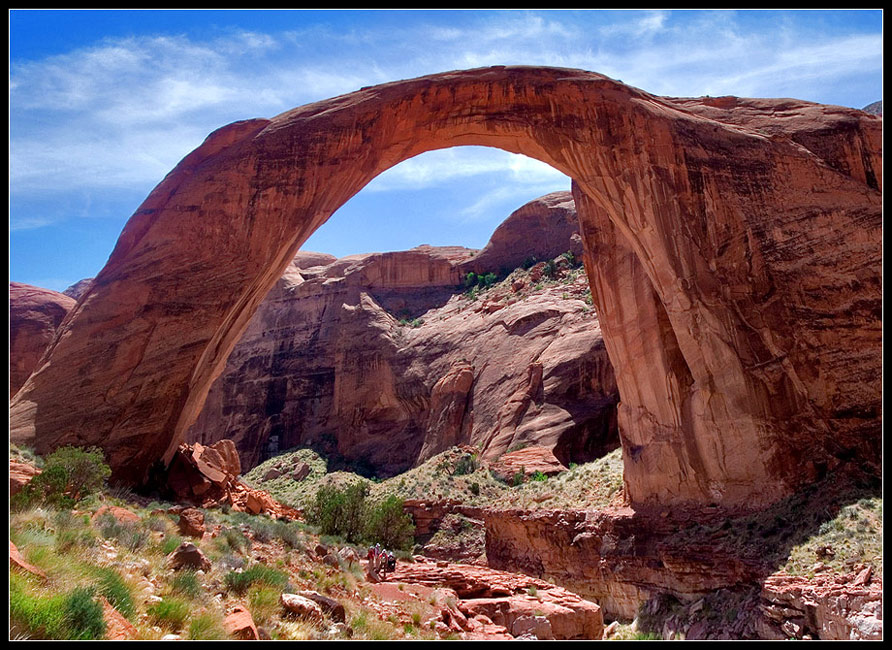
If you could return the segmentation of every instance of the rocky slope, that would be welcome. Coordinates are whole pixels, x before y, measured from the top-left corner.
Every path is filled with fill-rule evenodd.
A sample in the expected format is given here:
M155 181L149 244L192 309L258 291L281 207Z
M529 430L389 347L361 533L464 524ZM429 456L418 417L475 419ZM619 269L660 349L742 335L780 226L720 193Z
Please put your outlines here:
M479 445L487 458L521 444L546 445L566 463L587 461L615 447L615 383L593 309L585 302L588 287L584 274L564 261L551 279L542 275L542 262L529 273L519 271L497 286L462 295L462 280L473 270L482 275L492 269L514 269L533 257L548 260L579 247L572 198L566 191L541 197L517 210L498 228L482 252L461 248L420 247L409 251L355 256L338 259L301 252L258 310L209 394L202 412L186 437L207 444L226 437L236 441L245 470L283 449L309 445L350 462L369 474L390 475L404 470L452 446L465 443Z
M10 399L17 392L36 368L41 358L52 340L58 326L76 303L74 299L54 291L11 281L9 287L9 295L10 337L9 342L10 380Z

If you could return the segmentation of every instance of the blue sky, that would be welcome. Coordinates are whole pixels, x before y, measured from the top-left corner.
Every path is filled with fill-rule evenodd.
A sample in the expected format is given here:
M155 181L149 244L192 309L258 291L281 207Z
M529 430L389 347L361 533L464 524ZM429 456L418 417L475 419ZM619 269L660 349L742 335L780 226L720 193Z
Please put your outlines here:
M101 270L127 219L164 175L213 130L234 120L273 116L294 107L375 84L451 70L494 65L553 65L597 71L655 94L673 96L732 95L758 97L792 97L859 108L882 97L882 11L866 11L102 11L9 11L10 91L10 280L60 290ZM410 248L419 244L483 246L496 226L524 202L551 191L569 189L569 179L537 161L492 149L465 147L426 153L384 172L344 206L304 246L337 255Z

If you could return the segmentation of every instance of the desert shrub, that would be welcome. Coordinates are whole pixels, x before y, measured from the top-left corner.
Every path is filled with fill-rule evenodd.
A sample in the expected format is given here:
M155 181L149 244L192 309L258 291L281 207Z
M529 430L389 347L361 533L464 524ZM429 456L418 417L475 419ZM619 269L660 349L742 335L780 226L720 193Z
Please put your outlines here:
M161 541L160 548L163 555L168 555L177 549L183 541L183 538L175 534L168 535Z
M288 575L280 571L262 564L257 564L240 573L234 571L230 572L226 575L224 580L227 590L240 594L245 593L253 584L262 584L279 589L280 592L288 587L289 583Z
M227 527L222 530L217 539L219 545L224 550L230 550L238 552L248 548L250 542L246 536L237 528L231 527Z
M73 447L61 447L46 458L43 472L32 479L13 497L11 504L14 509L18 510L39 505L47 505L70 510L77 502L102 488L112 472L105 462L102 451L96 448L84 449Z
M543 275L548 278L554 278L557 273L558 269L557 263L553 260L547 260L543 268Z
M255 540L263 543L268 542L275 538L277 534L275 523L270 519L260 516L256 516L250 521L249 526Z
M155 603L147 609L147 613L153 622L163 628L174 632L180 630L189 617L191 610L190 605L185 601L179 598L170 596L166 596L160 601Z
M391 494L378 504L371 505L367 508L365 536L367 540L379 542L387 548L396 549L408 549L413 540L415 529L411 516L403 511L403 500Z
M407 548L414 535L414 526L410 516L403 511L403 501L391 494L379 502L371 503L366 500L370 488L361 483L355 483L343 489L332 486L323 486L317 492L315 502L306 514L308 522L318 526L320 534L340 537L349 543L379 542L390 548Z
M136 608L131 589L120 574L111 567L96 567L94 571L95 583L99 593L103 596L125 617L130 618L134 615Z
M512 487L516 487L522 485L525 479L525 472L522 467L521 470L517 471L513 476L511 482Z
M317 491L315 501L307 511L306 516L308 522L318 527L321 534L343 536L349 543L358 543L362 541L364 525L365 505L365 499L370 489L364 483L354 483L341 490L334 486L323 486Z
M150 533L137 523L132 523L122 522L118 520L110 513L104 513L97 522L100 530L100 534L103 538L116 540L120 544L131 551L136 551L144 547L149 540Z
M190 621L187 635L189 640L226 640L228 638L219 616L209 613L195 615Z
M480 492L480 487L479 483L475 482L474 482L470 484L469 489L474 496L479 496Z
M478 466L476 454L465 454L456 463L454 471L454 475L458 476L470 474L477 470Z
M528 270L534 266L538 261L535 256L528 256L524 261L521 266L524 270Z
M77 587L64 596L63 607L69 627L69 634L66 638L76 640L99 639L103 638L106 628L102 605L95 599L95 587Z
M539 469L531 475L530 479L533 481L542 482L546 481L548 477L543 473Z
M496 274L492 272L486 274L480 278L480 284L484 287L489 287L496 283L497 278Z
M172 579L170 585L172 591L186 597L194 600L203 594L203 588L195 572L190 570L184 570L177 573Z
M267 624L281 608L279 601L280 596L282 592L281 588L272 587L263 583L251 585L248 591L248 608L256 624L261 625Z

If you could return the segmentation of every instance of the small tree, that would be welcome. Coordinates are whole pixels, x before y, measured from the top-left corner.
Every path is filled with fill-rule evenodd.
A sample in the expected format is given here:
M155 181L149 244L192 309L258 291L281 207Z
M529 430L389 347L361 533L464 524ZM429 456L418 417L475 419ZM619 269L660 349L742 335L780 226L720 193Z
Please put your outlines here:
M47 457L42 473L33 478L11 501L15 509L44 504L62 508L70 508L80 500L104 487L111 473L109 466L105 462L103 452L99 449L94 447L87 449L70 446L59 448Z
M410 547L414 538L415 527L411 516L403 510L404 501L391 494L380 503L369 507L367 515L366 538L370 541L379 542L386 548L406 549Z

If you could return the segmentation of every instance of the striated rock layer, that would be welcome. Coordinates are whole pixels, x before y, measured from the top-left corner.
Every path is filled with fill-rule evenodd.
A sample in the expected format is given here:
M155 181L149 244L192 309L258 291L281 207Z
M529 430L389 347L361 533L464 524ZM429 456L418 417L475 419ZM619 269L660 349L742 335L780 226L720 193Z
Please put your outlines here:
M472 301L461 295L461 280L478 256L465 248L424 246L408 251L330 259L302 251L259 308L211 390L202 412L186 438L208 444L225 437L235 441L244 467L252 467L280 450L311 445L330 456L342 457L367 473L392 476L456 444L478 444L485 457L494 457L516 444L542 444L568 462L587 462L617 446L615 381L594 314L584 302L588 283L565 273L562 283L530 294L491 290L485 300ZM500 244L551 222L557 225L548 245L539 244L536 253L551 258L571 249L574 214L570 194L562 191L531 202L511 215L483 251L488 262L515 269L530 255L528 249L506 250Z
M54 291L16 282L9 282L9 305L10 327L9 349L10 361L10 399L14 396L35 369L52 340L59 325L76 303L74 299Z
M880 455L881 363L881 118L864 112L788 99L668 98L655 96L594 73L570 69L498 66L384 84L292 110L273 118L241 121L215 131L159 184L128 222L110 258L59 331L40 369L30 377L11 403L11 438L43 451L68 442L99 443L108 451L116 480L140 481L156 458L171 459L254 312L305 241L333 212L383 170L424 151L458 145L494 146L543 161L572 177L587 269L621 398L619 415L627 492L632 502L711 502L757 506L772 502L850 457L875 464Z

